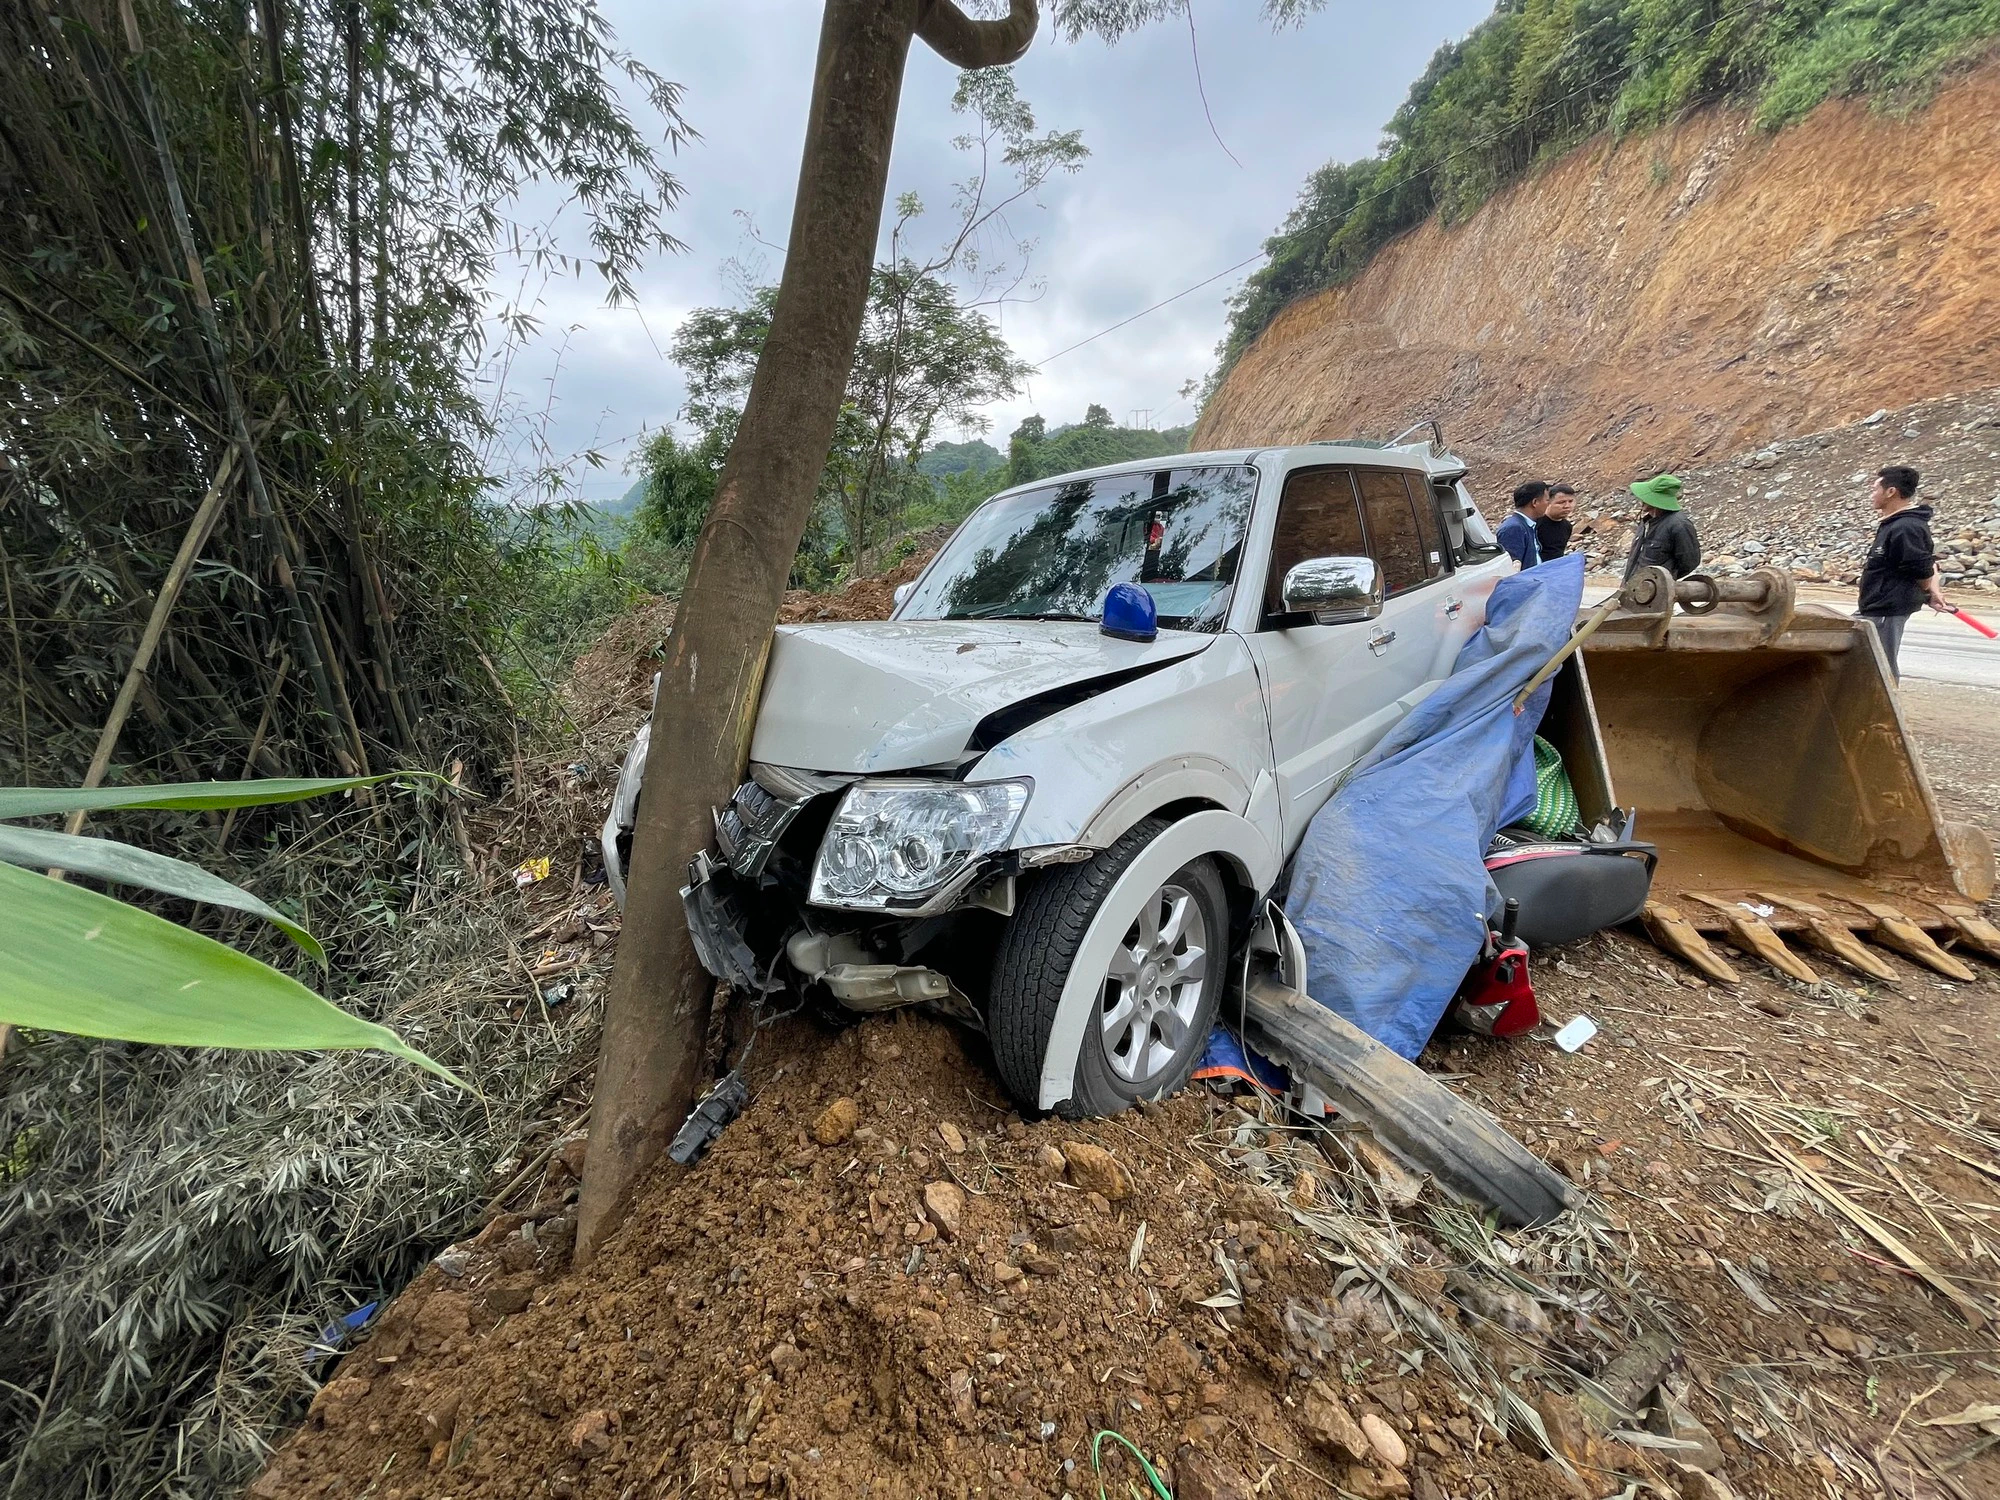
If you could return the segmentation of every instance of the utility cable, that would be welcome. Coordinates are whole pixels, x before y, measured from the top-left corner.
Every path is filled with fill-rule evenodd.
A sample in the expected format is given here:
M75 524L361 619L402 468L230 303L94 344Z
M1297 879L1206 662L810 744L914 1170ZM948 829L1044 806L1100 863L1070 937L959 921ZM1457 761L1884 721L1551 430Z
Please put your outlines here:
M1307 222L1295 229L1271 237L1258 252L1039 360L1038 369L1216 282L1275 254L1287 241L1298 239L1324 226L1331 231L1344 227L1360 210L1388 196L1427 173L1435 171L1615 79L1622 84L1648 64L1659 61L1664 54L1650 54L1620 69L1596 75L1575 89L1544 104L1534 112L1470 142L1425 167L1359 199L1335 219ZM1684 39L1689 42L1706 37L1736 17L1766 8L1767 0L1749 0L1723 12Z

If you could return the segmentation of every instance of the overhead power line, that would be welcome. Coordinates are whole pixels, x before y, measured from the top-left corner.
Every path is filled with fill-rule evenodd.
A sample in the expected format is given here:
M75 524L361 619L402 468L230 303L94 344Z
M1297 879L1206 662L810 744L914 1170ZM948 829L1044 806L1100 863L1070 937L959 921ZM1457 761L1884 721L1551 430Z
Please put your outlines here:
M1357 200L1336 218L1320 221L1310 220L1293 230L1271 237L1259 251L1079 340L1036 361L1039 368L1088 345L1210 285L1270 257L1287 242L1301 238L1323 226L1332 231L1344 226L1363 208L1388 196L1422 175L1414 172ZM1616 70L1596 75L1566 94L1557 97L1521 119L1465 144L1424 169L1432 172L1499 139L1506 134L1614 80L1621 85L1646 64L1660 60L1661 54L1651 54ZM1688 40L1703 38L1736 17L1767 7L1767 0L1750 0L1718 13L1710 22L1694 31Z

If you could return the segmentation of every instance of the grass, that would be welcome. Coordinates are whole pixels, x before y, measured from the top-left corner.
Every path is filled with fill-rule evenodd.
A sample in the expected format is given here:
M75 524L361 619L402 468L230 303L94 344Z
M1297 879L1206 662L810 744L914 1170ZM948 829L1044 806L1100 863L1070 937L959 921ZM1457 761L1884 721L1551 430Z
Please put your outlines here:
M383 1055L205 1052L35 1035L0 1062L0 1493L59 1500L219 1496L247 1482L314 1390L309 1346L339 1316L402 1285L440 1247L461 1235L532 1147L526 1143L593 1060L601 982L581 972L578 998L550 1013L537 1003L509 951L520 898L505 884L490 898L462 867L451 831L378 828L362 813L299 831L257 862L285 875L297 905L338 907L348 920L329 936L346 1007L394 1026L475 1085L472 1095ZM506 845L562 850L556 830L576 823L556 766L538 766ZM392 880L393 853L419 876Z

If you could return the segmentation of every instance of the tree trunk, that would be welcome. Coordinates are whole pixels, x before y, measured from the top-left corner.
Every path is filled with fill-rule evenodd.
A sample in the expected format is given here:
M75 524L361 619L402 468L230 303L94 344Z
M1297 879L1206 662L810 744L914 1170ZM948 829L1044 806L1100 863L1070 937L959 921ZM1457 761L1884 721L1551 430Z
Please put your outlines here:
M712 838L712 809L725 803L742 775L774 621L827 455L863 314L884 197L903 69L917 20L918 0L827 0L785 269L768 337L676 613L654 714L647 786L638 810L624 922L607 1005L579 1213L578 1258L586 1262L691 1105L704 1054L712 982L695 958L677 893L689 862Z
M713 982L697 962L677 893L689 862L712 839L713 815L738 785L748 754L765 664L785 584L828 455L863 318L883 206L904 65L915 34L962 68L1000 65L1018 58L1036 34L1034 0L1016 0L1003 21L970 21L947 0L826 0L802 165L779 294L742 417L679 601L652 721L648 781L638 809L624 922L607 1002L579 1211L576 1260L586 1265L692 1105L704 1058Z

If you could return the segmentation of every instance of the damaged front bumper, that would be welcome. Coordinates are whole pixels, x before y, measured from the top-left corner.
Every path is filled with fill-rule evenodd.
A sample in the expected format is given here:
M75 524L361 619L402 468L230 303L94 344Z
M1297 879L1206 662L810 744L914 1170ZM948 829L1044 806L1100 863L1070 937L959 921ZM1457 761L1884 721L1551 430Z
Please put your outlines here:
M809 907L802 879L823 820L806 816L809 803L843 790L854 779L759 765L716 816L716 843L691 860L680 895L692 942L703 969L728 985L762 995L788 986L815 986L846 1010L867 1013L921 1003L977 1023L978 1009L953 976L920 960L963 951L955 924L983 912L986 920L1012 917L1017 875L1047 865L1089 858L1093 851L1077 845L1007 850L977 861L945 886L898 909L852 912Z
M748 918L729 879L717 879L728 870L710 851L702 851L690 863L687 883L680 892L690 936L702 967L714 977L734 986L760 993L771 987L770 977L773 966L760 963L747 938Z
M851 936L818 933L801 924L784 946L783 955L800 979L821 984L846 1009L866 1013L925 1003L938 1005L965 1018L975 1018L974 1008L948 976L928 966L865 961L874 957ZM763 994L782 987L777 977L778 955L762 959L749 938L750 922L728 865L706 850L690 863L687 885L681 888L682 903L697 956L706 972L732 986Z

